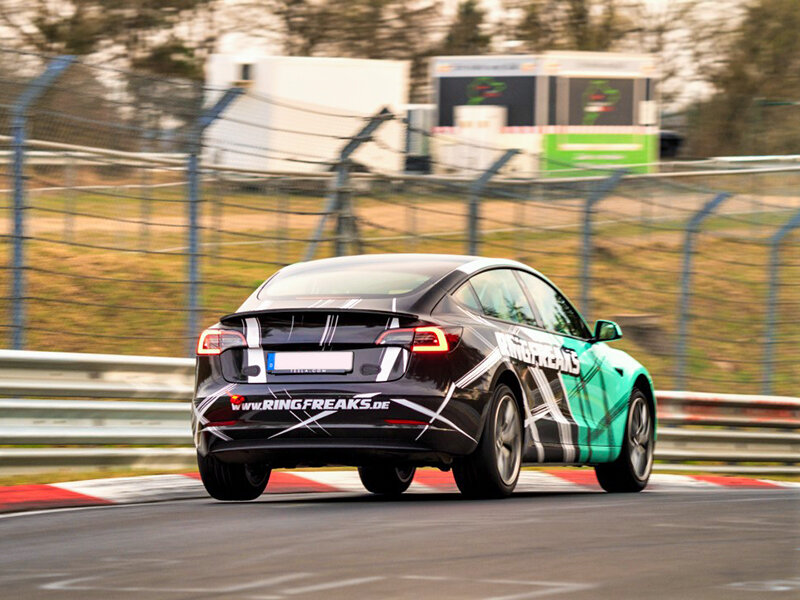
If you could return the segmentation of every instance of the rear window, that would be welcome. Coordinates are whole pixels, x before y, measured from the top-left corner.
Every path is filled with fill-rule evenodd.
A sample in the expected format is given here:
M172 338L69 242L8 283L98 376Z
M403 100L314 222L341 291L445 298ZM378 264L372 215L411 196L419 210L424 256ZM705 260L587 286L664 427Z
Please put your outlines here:
M321 269L281 272L271 279L258 293L258 299L273 298L282 298L302 296L323 296L327 297L346 296L370 296L374 297L403 295L414 291L426 285L432 278L430 274L400 270L384 265L377 264L373 266L361 265L350 267L328 267Z

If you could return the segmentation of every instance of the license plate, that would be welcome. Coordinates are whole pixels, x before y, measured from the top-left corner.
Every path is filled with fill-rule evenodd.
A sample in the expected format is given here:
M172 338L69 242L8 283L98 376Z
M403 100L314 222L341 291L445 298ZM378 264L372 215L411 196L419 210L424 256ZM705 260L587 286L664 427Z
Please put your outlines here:
M267 371L271 373L298 373L347 373L353 370L353 352L315 352L267 352Z

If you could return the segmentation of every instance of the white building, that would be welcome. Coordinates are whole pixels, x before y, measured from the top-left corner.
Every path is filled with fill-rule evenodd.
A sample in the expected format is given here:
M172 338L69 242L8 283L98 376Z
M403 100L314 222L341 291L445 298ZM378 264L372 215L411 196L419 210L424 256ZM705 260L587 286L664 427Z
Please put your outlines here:
M316 172L329 170L348 140L367 123L368 118L385 107L398 115L408 101L409 67L405 61L374 60L343 58L256 56L245 54L218 54L212 56L207 67L207 85L222 91L233 86L241 86L245 91L205 133L205 161L212 164L263 171ZM364 143L351 158L373 170L397 172L403 170L404 128L398 119L382 124L375 135L377 142Z

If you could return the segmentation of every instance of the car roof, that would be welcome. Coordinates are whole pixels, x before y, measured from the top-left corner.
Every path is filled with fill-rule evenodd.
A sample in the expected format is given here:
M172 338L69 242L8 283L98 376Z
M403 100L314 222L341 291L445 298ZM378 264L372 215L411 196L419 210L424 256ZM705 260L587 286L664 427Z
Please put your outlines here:
M333 266L353 265L351 266L384 264L388 267L394 264L402 264L407 267L415 265L427 272L437 272L441 276L446 275L457 269L469 274L487 266L514 266L527 269L531 268L521 263L508 259L463 255L423 253L394 253L390 254L366 254L329 258L296 263L283 268L300 271L306 269L317 269L326 264Z
M328 300L321 306L316 306L307 299L269 299L259 298L259 292L269 280L260 286L239 308L236 313L271 311L316 310L332 311L351 308L371 311L417 313L432 300L431 295L437 295L436 301L444 292L439 288L452 285L464 278L483 269L495 267L507 267L523 269L535 273L535 270L522 263L507 259L464 255L408 253L396 254L366 254L322 259L292 264L280 270L281 273L291 272L316 271L330 264L331 268L368 266L374 269L375 265L385 265L388 270L396 265L419 270L430 277L430 283L416 292L391 297L358 299L358 305L351 305L354 298L337 298Z

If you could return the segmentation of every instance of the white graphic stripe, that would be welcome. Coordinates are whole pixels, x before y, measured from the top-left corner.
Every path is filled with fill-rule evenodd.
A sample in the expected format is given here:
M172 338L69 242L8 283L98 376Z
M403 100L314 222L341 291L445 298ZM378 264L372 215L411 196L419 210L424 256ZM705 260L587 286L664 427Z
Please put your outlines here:
M550 414L558 426L561 444L564 451L564 462L570 462L574 461L574 457L575 449L572 442L571 435L571 427L569 422L563 415L553 394L550 384L542 370L537 367L528 367L533 375L545 403L548 407Z
M319 346L323 346L332 319L332 315L327 315L325 327L324 327L321 338L319 344Z
M329 337L326 343L330 346L332 344L336 329L338 325L339 317L339 315L336 315L333 320L332 322L332 326Z
M231 441L232 439L231 437L221 432L218 427L207 427L203 430L209 432L216 436L224 441Z
M197 405L192 407L197 418L198 423L203 424L209 423L208 421L204 416L205 413L215 401L235 387L235 384L228 384L207 397Z
M399 350L399 348L384 347L382 348L379 361L381 366L381 368L375 381L384 381L388 380L388 375L391 371L391 368L396 361L397 353L395 352L392 357L389 358L390 350ZM399 318L388 318L386 326L386 330L400 327L399 326ZM384 368L388 369L385 377L382 380L381 377L384 373ZM391 360L387 367L385 366L387 360Z
M315 415L312 417L270 436L268 439L272 439L301 427L306 426L310 423L316 422L318 420L336 413L337 411L334 410L330 411L324 411Z
M290 414L302 423L303 419L294 413L294 411L290 410ZM307 424L305 424L305 427L310 431L315 433L313 429Z
M440 421L448 425L471 440L475 442L476 440L457 426L451 421L440 415L438 415L429 409L425 407L405 399L398 399L392 398L391 401L402 405L433 418L433 420Z
M469 385L492 368L496 364L502 359L502 358L499 348L494 348L487 356L472 369L459 379L455 384L457 388L463 388Z
M315 422L314 425L315 425L327 435L331 438L331 435L319 422ZM313 416L305 410L303 411L307 417L311 418Z
M415 439L417 440L428 430L434 419L438 417L449 402L452 396L455 389L455 384L451 384L443 400L435 414L435 416L431 418L429 422L423 429Z
M563 380L561 372L557 373L558 378L562 391L562 392L569 416L575 422L575 418L572 412L566 387Z
M401 349L400 347L387 347L380 365L380 370L376 378L377 382L387 381L396 362L397 358L400 353Z
M247 366L257 366L259 370L257 375L248 375L248 383L265 383L267 379L264 351L261 345L262 336L260 323L257 318L251 317L245 319L245 335L248 347L247 354Z
M544 462L544 448L541 442L538 430L535 424L535 419L532 414L527 395L524 390L524 386L521 385L520 388L522 392L523 400L523 404L525 408L526 414L524 421L524 427L526 427L530 430L532 441L537 453L537 462Z
M488 326L493 326L490 322L476 314L469 311L458 305L456 305L461 311L469 317L481 324Z

